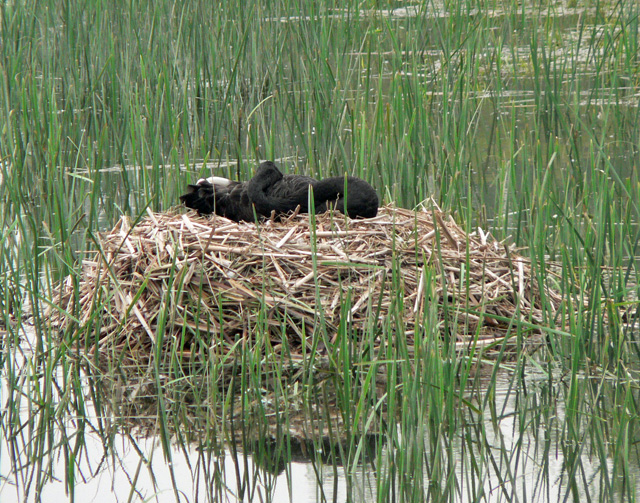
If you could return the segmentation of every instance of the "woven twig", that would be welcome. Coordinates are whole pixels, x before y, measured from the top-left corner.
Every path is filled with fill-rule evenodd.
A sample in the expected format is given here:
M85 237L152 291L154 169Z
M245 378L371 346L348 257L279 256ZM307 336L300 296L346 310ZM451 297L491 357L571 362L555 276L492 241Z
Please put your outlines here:
M410 345L426 310L435 303L449 307L439 311L440 322L448 315L448 330L454 331L457 345L490 345L509 334L514 322L542 323L541 299L527 260L479 231L470 236L432 204L432 209L415 211L383 206L375 219L351 220L338 213L317 215L313 227L309 215L296 215L277 221L273 219L259 224L233 222L218 216L204 217L179 209L162 214L151 213L132 228L125 217L99 241L101 249L92 260L85 260L78 293L74 291L70 277L58 295L61 311L76 314L86 347L115 356L124 351L134 359L147 362L161 340L164 350L175 349L186 358L206 344L207 350L224 356L239 340L259 333L268 334L275 347L286 337L289 354L302 354L302 344L312 347L312 335L321 325L332 337L345 315L356 334L376 328L401 309L404 323L403 333ZM562 300L555 291L546 291L547 309L557 309ZM56 310L51 313L61 328L69 328L72 320Z

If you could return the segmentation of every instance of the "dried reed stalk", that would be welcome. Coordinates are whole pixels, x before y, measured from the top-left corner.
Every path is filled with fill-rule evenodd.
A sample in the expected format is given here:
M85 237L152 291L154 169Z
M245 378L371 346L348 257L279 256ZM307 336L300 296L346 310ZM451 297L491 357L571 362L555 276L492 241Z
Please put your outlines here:
M430 305L448 303L448 309L439 309L440 322L448 312L448 326L458 346L495 344L509 333L512 321L543 322L539 293L527 260L479 231L470 236L433 205L431 210L412 211L389 206L381 208L376 219L351 220L338 213L317 215L313 227L309 215L293 215L280 221L271 220L258 224L233 222L218 216L200 217L180 209L161 214L151 213L132 228L125 217L99 241L101 249L92 260L85 260L78 293L74 291L70 277L60 292L59 307L77 315L85 346L119 359L123 352L139 363L148 362L161 343L163 354L174 348L184 359L203 351L224 356L241 340L265 333L276 352L284 341L292 357L302 354L302 345L312 346L312 335L321 327L332 337L345 316L356 334L373 330L400 311L404 322L403 334L410 345ZM52 316L62 329L69 327L72 319L53 311ZM562 303L559 294L548 290L545 295L555 309Z

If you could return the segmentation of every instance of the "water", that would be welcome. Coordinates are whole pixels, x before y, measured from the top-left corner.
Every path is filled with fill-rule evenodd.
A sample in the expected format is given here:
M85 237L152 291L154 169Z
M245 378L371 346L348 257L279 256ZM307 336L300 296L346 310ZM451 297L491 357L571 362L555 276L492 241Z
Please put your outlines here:
M228 451L213 459L189 446L185 449L174 446L170 449L171 460L167 460L157 437L139 438L117 435L108 453L104 449L103 443L98 435L84 435L85 444L76 469L76 482L73 493L74 500L88 502L139 501L173 502L178 501L320 501L322 494L328 501L334 500L346 502L346 487L343 469L339 469L337 474L329 467L300 462L291 462L286 471L276 476L262 470L254 464L252 456L242 453L235 457ZM35 483L28 487L23 473L8 473L2 473L3 479L0 492L3 502L34 501L36 492ZM51 461L51 478L41 490L41 501L65 501L73 497L67 492L65 481L66 463L63 457L57 457ZM11 466L11 459L6 455L5 444L0 459L2 466ZM371 501L371 492L362 496L361 501Z
M501 369L495 382L476 387L459 402L458 424L449 417L439 423L427 412L414 424L400 414L385 418L387 431L371 439L372 451L355 456L356 449L370 441L326 445L317 437L299 445L280 430L283 451L259 443L257 453L223 429L212 435L211 430L220 426L219 412L171 405L167 421L161 419L153 380L132 400L128 394L136 382L111 386L113 376L100 385L81 370L79 383L74 376L77 367L47 359L36 349L36 334L26 326L19 347L11 346L4 333L0 457L0 501L15 501L337 501L400 500L395 488L403 487L405 500L495 501L640 500L637 414L638 388L623 389L607 371L563 373L561 365L545 367L545 357L518 360L525 368ZM500 212L503 168L512 161L517 167L513 190L525 192L530 185L525 165L535 164L536 126L545 125L543 137L558 144L551 158L551 183L569 180L579 187L585 175L574 168L575 160L606 153L612 176L631 181L638 168L637 119L637 75L593 68L602 46L577 43L590 37L604 40L612 34L593 9L567 9L558 2L552 17L542 16L524 6L509 30L499 9L492 14L502 35L503 48L487 47L472 70L480 76L498 76L486 87L473 87L463 96L477 105L468 124L468 144L460 150L469 162L474 208L499 229L506 214L506 235L519 215ZM465 51L445 52L443 24L451 15L439 2L431 2L428 11L433 29L418 34L411 23L425 12L413 6L357 13L359 24L379 20L381 28L371 25L367 41L389 22L400 46L411 38L423 37L422 66L411 63L418 53L387 48L349 52L351 68L343 73L360 85L370 57L384 62L370 81L371 93L363 114L376 114L376 89L382 87L387 111L400 84L430 99L437 108L450 100L449 115L460 112L459 94L432 86L440 73L465 64ZM138 214L150 201L155 210L174 205L182 188L168 172L156 180L157 167L107 165L96 173L68 166L61 169L71 177L95 177L102 190L97 228L110 229L119 213ZM424 137L398 140L398 153L387 153L387 158L424 166L424 178L385 182L373 166L367 166L375 182L400 206L411 206L427 195L438 194L441 165L457 153L446 143L448 134L433 123L435 144L423 143ZM295 130L281 127L274 142L281 163L288 171L337 144L296 136ZM325 128L309 128L312 137L340 136L345 158L356 159L359 147L351 121L343 120ZM233 163L211 161L179 164L177 172L191 170L191 181L210 174L234 177L239 172ZM545 22L553 25L555 46L538 50L537 68L530 60L532 33ZM278 88L279 95L302 101L300 82L285 76ZM263 20L293 27L317 19L311 16L285 16ZM552 83L538 77L544 52L553 64ZM345 117L355 103L361 89L356 87L344 91ZM334 22L334 30L342 29L345 14L338 9L322 18ZM286 122L277 114L262 106L268 125ZM415 465L423 467L421 479L401 480ZM0 187L15 167L3 160ZM559 125L564 120L575 122L574 137ZM235 428L255 435L255 425L239 423ZM217 155L233 160L234 149L228 145ZM318 416L292 414L289 424ZM70 242L80 250L87 240L76 235ZM576 104L571 117L558 104ZM386 136L371 148L387 149ZM512 130L515 149L504 145ZM634 368L628 369L631 383L639 376ZM55 341L45 341L49 352L55 353ZM139 369L145 380L153 374L149 369ZM264 459L276 451L275 466ZM159 141L166 156L171 147ZM85 199L85 212L89 214L90 199ZM310 143L308 156L300 145ZM164 398L178 396L165 390Z
M83 383L87 408L83 416L73 415L71 406L64 414L51 417L45 408L36 408L36 401L21 402L0 444L0 495L3 502L68 500L102 502L125 501L190 502L213 501L336 501L376 501L381 473L389 469L389 460L402 459L399 446L393 446L374 436L365 443L372 448L357 462L344 467L332 446L316 441L301 444L291 440L284 452L267 443L267 453L244 451L239 444L212 447L182 440L173 432L166 450L162 444L159 419L146 412L156 409L149 397L139 397L140 407L129 409L130 417L98 416L90 398L91 384ZM603 414L614 405L609 397L616 392L611 382L599 379L593 381L593 392L599 395L592 417L583 416L574 424L562 406L570 377L559 372L550 377L546 372L532 370L516 389L511 372L500 373L490 394L467 397L477 405L484 403L480 415L470 407L449 446L432 444L428 435L422 439L425 457L430 458L438 447L448 453L449 477L455 477L454 501L477 501L478 496L490 501L561 501L565 499L597 499L607 483L620 498L640 498L638 454L624 473L613 471L612 453L597 451L603 446L589 437L589 421L607 421ZM28 432L49 421L50 439L44 443L46 452L40 452L42 464L32 462L34 443ZM33 385L32 355L27 352L15 361L15 376L25 376L24 387ZM58 371L54 379L56 394L52 401L55 408L65 407L64 378ZM567 425L577 426L582 441L572 444L567 442ZM434 484L426 470L420 485L427 491ZM122 400L118 386L106 391L105 397ZM2 396L8 396L6 377L2 381ZM629 438L631 447L640 440L635 433ZM193 424L206 420L203 416L189 420ZM75 484L65 482L72 472ZM1 412L6 416L10 411L5 407ZM637 389L633 400L640 398Z

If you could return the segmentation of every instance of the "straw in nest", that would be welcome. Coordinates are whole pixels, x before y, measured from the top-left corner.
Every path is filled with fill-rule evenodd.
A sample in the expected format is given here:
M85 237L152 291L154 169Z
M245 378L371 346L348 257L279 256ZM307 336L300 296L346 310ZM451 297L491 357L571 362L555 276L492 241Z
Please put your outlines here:
M328 212L314 217L296 214L280 221L270 220L260 223L237 223L217 216L199 217L180 208L163 214L151 212L133 227L126 216L100 240L100 249L92 260L85 260L77 296L69 279L59 295L60 312L76 313L81 333L86 334L85 346L113 355L127 354L140 361L150 358L162 343L162 354L173 349L186 358L203 348L224 355L240 339L266 333L276 346L286 341L290 354L302 354L302 344L312 347L312 336L321 326L331 338L346 319L356 335L378 328L401 309L404 326L402 335L411 344L429 306L448 304L437 313L442 323L447 316L456 318L446 325L459 346L492 344L508 335L513 321L542 322L540 296L526 260L480 232L470 236L433 205L431 210L412 211L388 206L381 208L376 219L351 220L341 214ZM562 300L556 292L549 291L544 294L556 309ZM69 327L72 318L53 313L62 329Z

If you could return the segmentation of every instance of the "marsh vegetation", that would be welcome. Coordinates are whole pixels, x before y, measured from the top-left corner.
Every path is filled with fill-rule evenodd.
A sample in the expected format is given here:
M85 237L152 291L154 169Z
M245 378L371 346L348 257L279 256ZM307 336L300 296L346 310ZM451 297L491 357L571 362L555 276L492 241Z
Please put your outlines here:
M1 501L237 501L638 501L640 352L638 345L640 238L640 7L635 0L511 2L484 1L366 2L294 2L289 0L210 2L133 1L123 4L18 0L0 4L0 329L1 336L0 493ZM468 233L488 233L527 259L536 287L560 294L564 308L557 311L543 294L536 319L506 318L507 334L489 345L476 344L483 332L476 330L470 344L454 344L441 315L448 298L424 306L422 323L409 323L400 293L380 326L356 327L346 322L309 340L311 350L293 367L286 343L275 349L264 335L269 317L267 303L253 305L252 345L239 335L220 358L185 357L176 345L141 364L116 353L105 360L85 342L115 320L104 318L101 300L79 314L55 300L61 280L80 301L84 260L100 251L102 236L126 215L134 225L152 212L169 212L188 183L212 174L245 181L263 159L275 160L286 172L321 177L347 174L368 180L386 203L410 209L431 197ZM392 269L388 281L401 293L402 271ZM166 301L157 337L174 315ZM347 312L358 302L345 294L337 308ZM73 317L62 330L53 313Z

